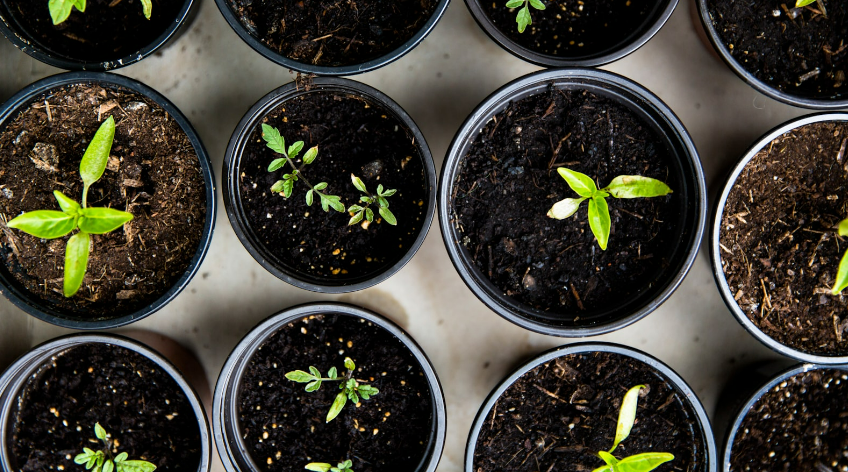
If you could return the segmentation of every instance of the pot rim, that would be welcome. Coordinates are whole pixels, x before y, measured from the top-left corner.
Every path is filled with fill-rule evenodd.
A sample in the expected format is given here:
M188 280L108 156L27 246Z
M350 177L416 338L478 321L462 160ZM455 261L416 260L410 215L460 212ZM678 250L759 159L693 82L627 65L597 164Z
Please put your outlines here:
M290 82L268 93L251 107L234 130L226 150L223 166L223 190L224 202L228 218L240 242L255 260L270 273L287 283L296 287L314 292L335 294L358 291L378 284L392 277L410 261L421 247L430 229L434 216L436 204L436 172L431 152L423 135L414 121L403 108L386 95L373 87L349 79L332 77L319 77L314 79L314 86L309 91L298 88L295 82ZM238 185L241 160L244 149L254 128L267 114L286 101L305 94L317 92L342 92L363 97L383 107L407 128L414 139L423 167L423 186L427 192L427 209L418 235L403 257L380 273L355 283L330 284L331 280L317 282L318 278L304 277L302 272L277 266L273 257L262 244L255 241L249 222L245 219Z
M150 99L167 112L179 125L190 141L197 156L205 185L206 216L199 245L183 275L163 294L153 302L128 314L113 318L90 320L62 316L63 310L47 307L44 302L22 287L12 278L7 278L0 270L0 291L15 305L30 315L48 323L67 328L83 330L109 329L124 326L147 317L159 310L172 301L188 284L197 272L210 246L215 226L217 209L216 186L212 165L207 152L198 134L187 119L173 103L150 87L136 80L116 74L103 72L65 72L45 78L25 87L0 106L0 130L4 127L7 121L15 118L21 109L38 96L58 87L74 84L102 84L121 87Z
M329 302L318 302L298 305L281 311L267 318L249 331L229 355L222 369L214 390L212 424L216 446L225 470L232 472L258 470L244 444L241 434L231 435L232 431L238 432L238 416L228 412L237 411L238 389L242 375L248 363L258 348L284 325L312 314L337 314L365 319L384 329L401 341L417 360L429 384L433 406L430 445L416 472L435 472L440 460L445 443L446 427L446 404L439 378L425 353L407 332L383 315L352 304ZM249 468L244 469L239 466L240 461Z

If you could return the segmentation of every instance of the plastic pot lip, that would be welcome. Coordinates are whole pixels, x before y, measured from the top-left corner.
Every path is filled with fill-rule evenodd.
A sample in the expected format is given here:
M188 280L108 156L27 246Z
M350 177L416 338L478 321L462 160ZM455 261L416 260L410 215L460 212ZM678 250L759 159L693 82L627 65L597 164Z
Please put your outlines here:
M212 423L215 443L225 469L229 472L246 472L259 469L253 462L240 434L236 434L230 444L228 431L232 428L237 428L238 418L233 412L237 411L237 391L241 377L249 361L260 346L283 326L306 316L318 314L334 314L362 318L384 329L400 340L414 356L420 365L429 384L433 406L430 446L427 453L415 472L435 472L440 460L445 443L446 427L446 404L439 378L425 353L410 335L402 328L384 316L361 307L346 303L321 302L298 305L284 310L264 320L251 330L230 353L223 367L214 390Z
M436 205L436 172L431 152L422 133L411 117L392 99L375 88L349 79L332 77L316 77L312 88L308 91L301 89L293 82L284 85L267 94L251 107L236 127L228 144L224 160L223 177L223 193L226 212L239 241L256 261L269 272L278 278L296 287L314 292L335 294L353 292L374 286L388 279L404 267L415 255L423 243L431 227ZM253 241L249 224L244 217L238 190L239 172L242 153L249 137L255 126L270 112L285 101L304 94L324 91L349 93L365 97L384 107L406 126L414 137L424 170L424 186L427 190L427 209L419 234L404 256L381 273L356 283L337 285L306 280L299 271L279 267L263 254L267 251Z
M206 217L199 245L188 267L182 276L159 298L146 306L126 315L110 319L87 320L63 316L62 310L52 308L0 272L0 291L15 305L30 315L43 321L62 327L80 330L95 330L117 328L140 320L154 313L172 301L188 284L197 272L210 246L215 226L217 209L216 186L213 170L208 154L198 134L187 119L173 103L153 89L136 80L116 74L103 72L66 72L43 79L26 87L14 95L0 107L0 129L9 120L15 118L21 106L26 106L32 99L54 88L74 84L103 84L122 87L151 99L175 120L190 140L198 159L205 185Z
M746 70L729 52L720 39L717 32L709 19L709 13L707 9L707 0L696 0L698 12L701 22L714 49L731 70L737 74L740 78L757 91L773 99L793 106L817 110L836 110L848 107L848 98L838 100L816 99L799 96L787 93L767 84Z
M156 351L142 343L119 335L103 333L82 333L63 336L45 342L33 348L13 362L0 377L0 442L0 464L4 470L11 470L9 454L6 438L11 429L8 421L13 404L17 401L16 393L33 371L56 354L70 348L84 344L106 344L118 346L137 353L148 359L168 374L182 390L191 405L197 419L201 445L201 457L197 472L209 472L211 468L211 457L212 449L210 428L203 405L196 392L183 375L169 360Z
M664 0L667 4L656 17L650 27L637 37L629 39L603 53L591 56L573 59L539 53L516 43L495 26L479 5L481 0L465 0L466 5L476 22L491 39L505 50L523 60L544 67L598 67L621 59L637 50L650 40L664 25L670 17L678 4L678 0Z
M434 12L414 36L393 50L382 56L362 63L343 66L321 66L299 62L289 58L273 50L251 35L236 17L229 5L229 0L214 0L226 21L238 36L254 50L269 60L279 65L294 71L321 76L349 76L371 71L385 66L399 59L416 47L431 32L443 15L451 0L440 0Z
M662 304L679 286L694 263L706 225L707 211L706 182L695 145L682 123L668 106L652 93L640 85L624 77L608 71L580 68L568 68L535 72L516 79L494 92L472 111L457 132L450 145L441 171L438 193L438 211L441 234L450 259L466 286L488 307L502 317L519 326L538 333L564 337L584 337L605 334L625 327L645 317ZM683 148L694 175L686 174L697 196L695 204L697 215L691 238L691 243L685 252L686 257L676 274L656 297L637 307L628 315L612 321L583 327L556 326L530 317L543 312L516 301L500 292L489 280L476 274L476 269L468 265L458 246L450 218L451 202L451 191L457 166L465 154L459 154L466 142L473 139L485 123L515 96L527 90L547 86L550 82L581 84L591 84L607 90L627 92L640 100L639 107L644 113L662 121L675 132L674 136L664 133L670 141L676 142Z
M695 413L698 420L698 427L703 437L705 449L702 454L707 463L704 472L716 472L718 468L716 443L709 418L700 400L682 377L660 360L642 351L619 344L602 342L583 342L555 347L540 354L513 371L490 392L477 414L473 423L466 448L463 468L464 472L474 472L474 454L480 431L489 413L506 390L525 374L540 365L566 355L599 352L617 354L635 359L657 370L665 379L686 401Z
M806 363L826 365L848 364L848 355L838 356L827 356L808 353L782 344L770 337L752 322L735 301L722 268L720 242L721 221L729 194L741 173L754 156L772 141L787 132L808 124L830 121L848 121L848 112L822 112L796 118L783 123L765 134L747 151L742 156L730 172L714 206L710 223L709 243L710 261L715 280L723 300L739 323L762 344L783 355Z
M151 55L170 41L174 37L190 15L195 0L180 0L185 4L170 27L149 44L136 52L114 60L99 62L89 62L60 57L46 51L34 42L15 31L10 25L8 20L0 14L0 32L20 50L41 62L61 69L81 71L106 71L121 68L137 62ZM5 3L10 0L0 0Z

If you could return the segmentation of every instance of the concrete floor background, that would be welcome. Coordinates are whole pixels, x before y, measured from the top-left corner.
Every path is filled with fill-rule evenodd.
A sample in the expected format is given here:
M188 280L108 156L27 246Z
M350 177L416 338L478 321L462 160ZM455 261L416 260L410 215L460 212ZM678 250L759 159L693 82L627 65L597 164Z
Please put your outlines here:
M442 382L448 405L448 436L439 472L460 472L469 426L486 395L519 361L551 347L575 341L533 334L504 321L479 302L460 280L446 254L436 221L420 251L409 265L391 279L371 289L341 296L323 296L291 287L266 272L249 255L235 237L221 203L213 243L198 275L175 301L156 314L132 326L171 336L197 354L212 385L232 347L260 320L286 307L309 301L338 300L357 303L382 313L406 328L428 354ZM668 23L645 47L606 68L639 82L663 99L680 117L698 145L711 194L716 191L725 170L762 134L785 120L808 113L770 100L742 82L701 44L691 21L689 0L683 0ZM210 154L219 183L224 151L231 132L248 108L261 96L292 79L290 73L254 52L229 28L212 0L202 0L199 14L189 30L177 42L153 57L116 72L141 80L170 98L195 125ZM399 103L421 127L440 169L448 145L459 125L482 99L508 81L538 69L504 52L479 29L461 0L454 0L435 30L413 52L385 68L353 78L379 88ZM712 414L721 389L736 367L752 361L779 357L748 336L725 307L714 284L704 249L680 289L651 316L617 333L589 339L617 342L647 351L669 364L692 386ZM0 369L37 343L70 332L30 318L3 298L0 302ZM3 39L0 43L0 101L37 79L60 72L34 60ZM223 471L216 457L214 471Z

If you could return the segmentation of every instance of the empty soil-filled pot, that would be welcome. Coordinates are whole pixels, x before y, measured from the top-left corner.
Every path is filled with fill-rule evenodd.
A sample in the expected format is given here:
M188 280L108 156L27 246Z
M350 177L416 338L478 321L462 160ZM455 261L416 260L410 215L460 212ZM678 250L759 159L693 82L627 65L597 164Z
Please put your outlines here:
M87 447L95 453L103 451L107 458L117 459L125 452L127 460L145 461L155 465L157 471L210 471L211 443L208 425L203 408L196 394L177 369L159 354L142 344L119 336L105 335L72 335L53 340L36 347L9 367L0 379L0 462L2 469L26 472L83 470L73 459ZM94 432L97 423L110 435L101 441Z
M508 9L506 0L489 1L481 0L466 0L466 4L480 27L499 45L514 55L529 62L548 67L599 66L622 58L640 48L658 32L672 14L677 4L678 0L601 0L589 2L554 0L518 1L518 7ZM532 22L520 33L518 19L526 8ZM545 6L544 10L535 9L533 3L540 3Z
M778 0L743 2L731 0L697 0L697 7L703 26L715 50L732 70L756 90L774 99L796 106L818 109L838 109L848 107L848 93L843 85L848 71L848 45L843 43L848 29L848 4L842 1L820 0L801 8L793 8L795 3Z
M351 75L369 71L386 65L401 57L420 43L435 26L449 4L449 0L397 0L391 3L378 0L361 0L357 2L327 1L304 2L295 0L268 0L260 2L251 0L216 0L218 7L233 30L250 46L269 60L292 70L321 75Z
M710 246L714 274L724 301L743 326L764 344L785 355L807 362L837 364L848 362L848 313L845 308L846 292L836 296L831 292L845 248L845 240L837 234L836 225L848 215L845 204L848 199L848 158L845 153L848 140L848 114L836 113L808 116L785 123L758 140L733 169L715 207L712 223Z
M150 19L146 18L140 1L84 0L85 12L81 12L74 8L66 20L57 25L53 23L48 4L72 3L43 0L0 0L0 32L21 50L39 61L59 68L75 70L108 70L123 67L141 60L150 55L176 37L181 27L190 20L193 4L198 2L191 0L152 0Z
M430 226L435 208L435 171L431 155L423 136L411 118L391 99L375 89L347 79L319 78L305 88L290 83L268 94L249 110L234 132L225 155L225 203L230 220L240 240L255 259L274 275L295 286L313 291L337 293L359 290L386 280L404 266L420 247ZM292 146L301 150L290 155ZM286 161L283 152L293 157Z
M217 447L227 472L300 472L309 463L339 464L349 459L355 472L433 472L437 467L444 444L446 428L445 404L438 378L424 353L402 329L381 316L357 307L341 304L309 304L289 309L267 319L251 331L231 353L219 377L214 396L213 425ZM339 398L350 398L339 408ZM315 383L312 374L322 377L322 381Z
M679 285L696 256L705 221L706 203L704 179L695 148L683 125L659 99L637 84L609 72L574 69L534 73L508 84L486 99L466 120L452 142L442 172L439 193L439 212L442 234L450 256L462 279L485 304L512 322L538 332L563 336L590 336L618 329L642 318L659 306ZM605 198L610 216L608 247L602 250L590 226L588 213L597 200L581 201L575 215L557 220L547 215L555 203L579 196L558 172L565 169L582 173L600 189L608 187L619 176L636 175L661 180L671 188L672 194L650 198Z
M586 343L560 347L546 352L520 367L493 390L478 413L473 425L466 450L464 472L527 472L565 470L585 471L598 470L606 465L597 453L613 450L615 458L622 461L621 470L714 472L718 468L716 447L708 417L696 395L678 375L662 362L646 354L620 345L600 343ZM667 453L674 457L656 468L624 468L626 458L647 453ZM625 396L636 399L635 420L629 435L614 447L614 440L622 430L617 421L626 403Z
M173 299L187 284L197 270L211 241L216 205L214 181L208 157L198 136L181 112L163 96L137 81L112 74L81 72L53 76L29 86L10 99L0 110L0 212L2 219L0 238L0 289L13 303L32 315L50 323L82 330L121 326L152 314ZM88 260L81 286L74 296L66 297L66 250L83 231L75 231L56 239L43 239L6 225L21 214L42 210L58 212L61 208L53 191L59 191L79 204L86 193L88 207L119 210L131 213L133 220L104 235L91 230ZM80 167L83 157L96 132L111 117L115 123L115 134L104 173L85 193Z

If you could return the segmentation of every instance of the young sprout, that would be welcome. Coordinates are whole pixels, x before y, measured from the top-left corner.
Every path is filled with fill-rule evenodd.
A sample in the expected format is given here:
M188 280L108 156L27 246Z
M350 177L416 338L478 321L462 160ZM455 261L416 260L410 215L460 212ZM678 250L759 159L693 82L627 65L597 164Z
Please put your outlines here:
M84 12L86 8L86 0L48 0L48 8L54 25L58 25L68 19L74 7L80 12ZM143 14L148 20L151 18L152 10L152 0L141 0Z
M341 392L337 395L327 415L326 422L330 422L338 416L349 398L354 403L358 403L360 399L368 400L373 396L378 394L380 390L363 383L367 381L354 379L353 375L356 367L352 359L348 357L344 361L345 367L348 371L346 375L341 377L337 375L337 369L333 366L328 372L327 377L321 377L320 371L314 366L309 367L310 373L298 370L286 373L285 378L295 382L308 384L305 389L308 393L319 390L323 381L340 381Z
M662 464L674 459L673 454L661 452L652 452L633 455L620 460L612 455L617 446L629 436L635 420L639 394L641 389L646 388L645 385L639 385L632 388L626 393L621 405L613 447L608 451L599 451L598 456L607 464L592 471L593 472L648 472L655 469Z
M325 182L321 182L313 186L303 175L302 170L305 166L314 162L318 153L318 147L314 146L306 151L302 158L303 164L299 167L295 166L294 160L304 147L304 141L296 142L286 149L284 138L280 134L279 130L266 124L262 124L262 138L267 142L267 147L284 156L273 160L268 168L268 172L275 172L288 163L292 170L292 174L284 174L282 180L278 180L271 188L272 192L281 193L286 199L292 195L295 182L302 179L310 189L306 194L307 205L312 206L314 194L318 194L323 210L327 213L330 207L339 212L344 212L345 209L338 196L321 193L329 185Z
M848 285L848 250L846 250L839 264L837 273L832 292L833 295L839 295ZM838 225L837 231L840 236L848 236L848 219L843 219Z
M151 472L155 471L157 467L153 464L149 462L140 460L127 460L129 454L125 453L120 453L116 456L112 456L113 442L108 439L106 431L97 422L94 427L96 438L103 442L103 447L95 452L87 447L82 449L85 451L74 458L74 462L79 465L84 465L87 470L92 470L92 472Z
M606 198L612 196L618 199L663 196L673 192L666 184L656 179L633 175L623 175L614 178L607 187L599 190L594 182L589 176L560 166L558 171L568 184L581 198L567 198L555 203L546 216L557 219L565 219L575 214L584 200L589 200L588 213L589 225L602 250L606 250L610 232L611 221Z
M545 6L541 0L510 0L506 3L506 7L512 9L522 7L519 11L517 15L516 21L518 25L518 32L522 34L528 25L532 24L532 20L529 7L531 6L538 10L545 10Z
M306 465L305 469L310 471L317 472L354 472L352 468L352 464L353 464L351 460L345 460L344 462L338 463L336 467L332 467L330 463L311 463Z
M366 188L362 180L353 174L351 174L352 184L366 196L360 196L360 201L366 204L365 206L355 205L350 206L347 211L353 215L349 222L349 226L359 223L364 217L368 222L372 222L374 218L373 210L369 208L372 203L378 205L378 211L385 221L392 225L396 225L397 221L394 215L389 209L389 204L386 198L395 194L397 190L391 189L386 191L381 183L377 188L377 195L372 195Z
M80 174L83 181L82 206L56 189L53 193L62 211L42 210L25 213L8 222L8 227L17 229L41 239L54 239L59 238L79 229L67 242L65 253L63 292L65 297L71 297L77 293L84 279L89 257L91 234L106 234L119 228L133 219L133 214L109 208L88 208L87 203L87 194L90 186L100 179L106 168L115 132L115 122L111 115L99 128L86 150L80 164Z

